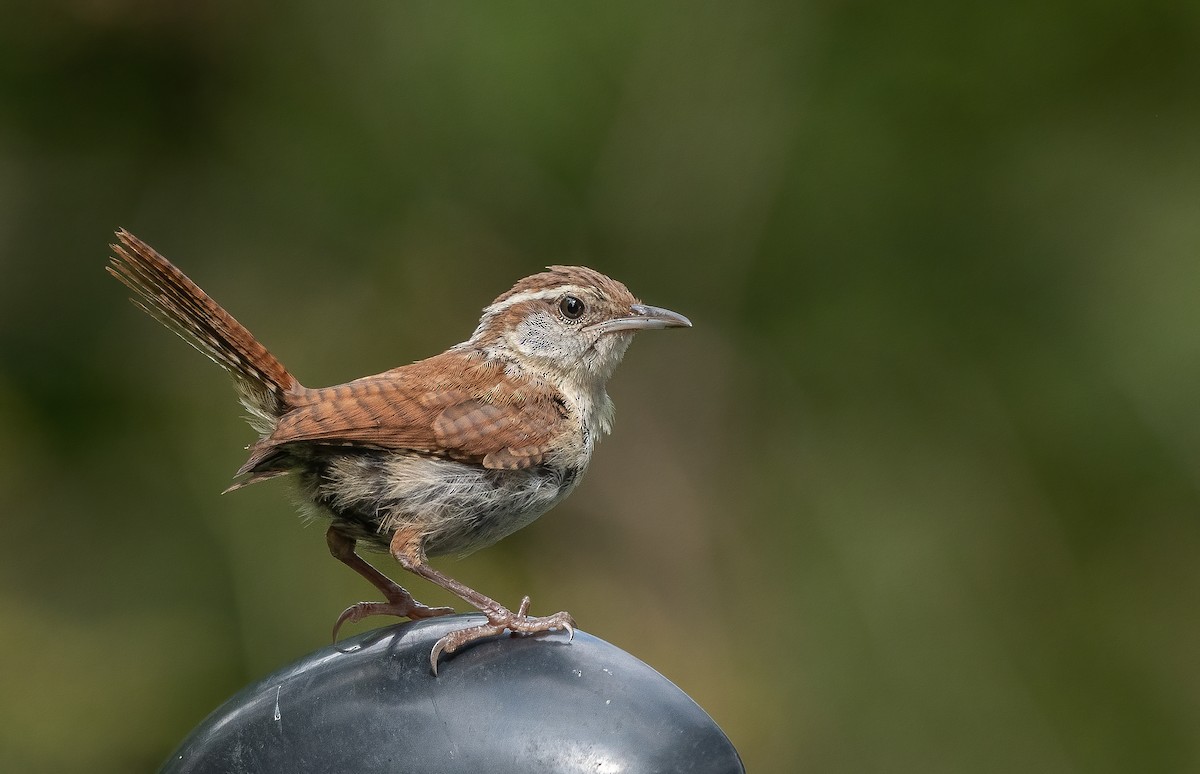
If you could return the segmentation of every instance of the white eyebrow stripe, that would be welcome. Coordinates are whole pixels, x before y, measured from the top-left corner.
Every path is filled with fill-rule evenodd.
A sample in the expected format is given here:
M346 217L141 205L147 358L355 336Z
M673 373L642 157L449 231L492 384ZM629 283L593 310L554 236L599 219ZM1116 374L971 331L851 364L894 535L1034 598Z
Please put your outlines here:
M488 307L484 311L485 315L493 315L514 305L528 301L555 298L566 293L586 294L588 290L582 286L572 285L560 285L552 288L518 293Z

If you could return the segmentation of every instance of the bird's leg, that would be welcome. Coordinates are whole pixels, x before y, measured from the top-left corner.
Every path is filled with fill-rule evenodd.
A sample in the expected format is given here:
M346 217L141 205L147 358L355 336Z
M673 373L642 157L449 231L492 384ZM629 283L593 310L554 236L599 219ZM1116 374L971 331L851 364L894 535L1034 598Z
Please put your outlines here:
M441 653L451 654L470 642L503 633L506 629L520 634L532 634L565 629L573 639L575 622L571 615L564 611L549 616L535 617L528 616L529 597L524 597L516 614L497 602L439 571L427 564L421 544L420 534L414 530L399 530L393 536L389 550L402 567L450 591L487 615L488 623L451 632L438 640L431 652L431 666L436 676L438 659Z
M375 568L355 552L355 540L344 535L331 526L325 534L331 554L363 577L382 592L388 602L359 602L343 611L335 623L332 632L334 642L342 625L347 622L356 622L371 615L392 615L414 619L425 618L453 613L453 609L448 607L429 607L417 602L407 590Z

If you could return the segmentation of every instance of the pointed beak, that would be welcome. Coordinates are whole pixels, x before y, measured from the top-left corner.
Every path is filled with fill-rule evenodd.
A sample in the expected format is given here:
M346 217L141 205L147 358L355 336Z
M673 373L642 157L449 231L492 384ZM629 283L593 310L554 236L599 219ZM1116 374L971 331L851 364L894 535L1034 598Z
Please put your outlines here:
M616 318L591 325L586 329L602 334L620 331L629 331L659 329L675 327L692 327L692 322L682 315L667 309L641 304L634 304L630 306L631 315L627 317Z

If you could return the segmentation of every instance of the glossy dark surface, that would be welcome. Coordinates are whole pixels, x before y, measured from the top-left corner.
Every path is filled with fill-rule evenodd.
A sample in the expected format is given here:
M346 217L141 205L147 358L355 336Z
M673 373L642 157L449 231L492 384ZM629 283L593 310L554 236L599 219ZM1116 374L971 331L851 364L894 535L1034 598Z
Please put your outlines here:
M485 772L744 772L731 742L700 707L654 669L614 646L581 631L569 643L566 634L521 638L506 636L485 641L441 661L436 678L429 668L429 652L437 638L451 629L484 620L478 615L460 615L392 626L353 637L312 654L239 692L202 722L164 764L163 772Z

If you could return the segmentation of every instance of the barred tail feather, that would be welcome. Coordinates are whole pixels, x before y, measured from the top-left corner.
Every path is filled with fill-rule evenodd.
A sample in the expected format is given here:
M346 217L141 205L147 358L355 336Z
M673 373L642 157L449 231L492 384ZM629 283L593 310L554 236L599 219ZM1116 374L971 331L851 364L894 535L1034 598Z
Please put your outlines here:
M134 293L133 303L231 373L242 404L252 413L251 424L262 433L268 433L278 418L288 409L288 395L302 388L296 379L250 332L177 268L148 245L122 228L115 233L120 244L109 245L115 254L106 270Z

